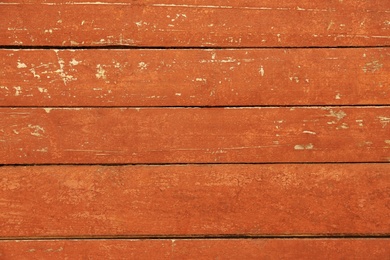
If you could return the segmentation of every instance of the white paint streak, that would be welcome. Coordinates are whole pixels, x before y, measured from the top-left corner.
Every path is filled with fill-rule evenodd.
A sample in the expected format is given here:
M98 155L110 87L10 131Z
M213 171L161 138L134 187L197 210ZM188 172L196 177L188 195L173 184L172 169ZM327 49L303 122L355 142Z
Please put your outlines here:
M304 131L302 132L306 134L316 135L316 132L306 130Z
M259 69L259 72L262 77L264 76L265 72L263 67L262 65Z
M306 145L295 145L294 148L296 150L312 150L314 147L315 146L311 143L310 143Z
M355 120L361 128L362 127L365 126L363 124L363 120Z

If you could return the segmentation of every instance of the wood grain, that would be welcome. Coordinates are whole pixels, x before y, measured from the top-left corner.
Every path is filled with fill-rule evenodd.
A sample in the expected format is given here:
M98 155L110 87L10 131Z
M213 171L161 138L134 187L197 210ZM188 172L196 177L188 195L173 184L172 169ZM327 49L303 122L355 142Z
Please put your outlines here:
M362 104L367 105L390 104L390 52L386 47L372 49L265 49L225 50L91 50L4 50L0 51L0 99L0 106L224 106L267 105L341 105Z
M0 164L40 164L63 163L109 164L114 163L232 163L246 162L250 163L277 162L388 162L390 158L390 107L336 107L284 108L280 107L254 108L69 108L0 108Z
M214 1L210 0L198 1L169 1L79 2L65 3L58 1L16 1L3 3L0 13L0 45L23 46L109 46L113 45L130 46L162 46L166 47L181 46L255 47L264 46L270 47L281 46L381 46L390 44L390 2L385 0L367 1L319 1L298 0L285 3L278 1Z
M390 239L306 239L302 240L296 239L275 239L225 240L215 239L217 240L72 240L26 241L0 241L0 256L4 259L38 260L51 259L113 259L117 260L122 259L204 259L325 259L363 259L382 260L387 258L390 253Z
M5 166L0 168L0 237L73 237L116 236L235 235L294 235L375 234L388 235L390 225L389 210L390 196L390 164L313 164L291 165L286 164L268 165L259 165L114 166L21 166L17 167Z

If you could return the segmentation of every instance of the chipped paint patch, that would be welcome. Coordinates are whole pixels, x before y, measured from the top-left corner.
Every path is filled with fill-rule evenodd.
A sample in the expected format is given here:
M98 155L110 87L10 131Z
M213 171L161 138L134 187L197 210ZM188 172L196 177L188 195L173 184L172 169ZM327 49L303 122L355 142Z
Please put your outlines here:
M44 109L46 113L50 113L52 109L53 108L42 108Z
M22 92L22 90L20 86L15 86L13 87L15 91L15 96L20 96L20 95Z
M304 145L296 145L294 146L294 150L312 150L314 147L315 146L311 143Z
M259 72L262 77L264 76L265 72L263 67L262 65L259 69Z
M17 61L17 68L27 68L27 65L26 64L19 61Z
M363 120L359 119L361 120L355 120L358 124L361 128L362 127L365 126L363 124Z
M384 65L377 60L370 62L365 64L365 65L362 69L365 73L369 72L373 72L372 73L380 70L383 66Z
M344 111L340 110L341 111L335 111L331 109L330 108L329 114L327 116L333 117L337 118L338 121L342 119L347 115Z
M67 82L72 81L77 79L70 75L67 75L64 70L65 65L65 61L61 58L59 57L57 49L55 52L57 57L59 67L60 68L55 71L61 78L65 86L67 85Z
M382 123L382 128L385 128L386 127L389 122L390 124L390 118L388 117L380 116L377 118L379 118L381 125Z
M71 65L75 66L79 64L80 62L76 60L74 58L68 63Z
M106 72L102 66L103 65L98 64L96 67L97 71L96 75L95 73L97 79L104 79L105 81L106 77L105 72Z
M201 78L197 78L194 80L198 82L202 82L206 83L207 81L207 79Z
M30 133L31 135L39 137L40 136L45 133L45 132L44 128L38 125L33 125L29 124L28 126L33 132Z
M294 82L299 83L299 77L295 76L291 76L293 77L289 77L290 82L291 81L296 81Z
M31 68L30 71L33 75L35 79L36 78L40 79L40 75L39 75L36 73L34 68Z
M139 62L138 67L139 68L142 70L143 70L147 69L148 65L147 63L143 62Z
M302 132L306 134L316 135L316 132L310 131L305 130L305 131Z
M46 93L49 91L47 89L40 87L38 87L38 91L41 93Z
M349 128L348 124L344 123L341 124L341 125L336 128L337 129L349 129Z
M34 151L39 152L48 152L48 147L44 147L44 148L34 150Z

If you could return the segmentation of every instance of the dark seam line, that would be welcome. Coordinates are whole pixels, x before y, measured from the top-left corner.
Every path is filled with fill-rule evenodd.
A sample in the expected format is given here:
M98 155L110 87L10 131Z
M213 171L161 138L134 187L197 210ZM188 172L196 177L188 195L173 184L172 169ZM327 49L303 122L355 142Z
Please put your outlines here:
M39 240L45 240L43 241L55 240L122 240L140 239L147 240L170 240L174 239L191 240L204 240L219 239L223 240L244 239L313 239L318 239L316 240L326 239L390 239L390 234L360 234L362 235L356 234L349 235L347 234L335 234L313 235L246 235L242 235L238 234L236 235L143 235L121 236L80 236L58 237L0 237L0 241L9 240L32 240L30 241Z
M318 109L331 107L332 108L338 107L343 108L353 107L357 108L361 107L364 108L369 107L373 108L378 107L390 107L390 103L386 104L359 104L343 105L335 104L327 105L329 104L323 105L316 104L310 105L214 105L192 106L137 106L133 105L129 106L83 106L49 106L8 106L0 105L0 109L35 109L48 108L59 109L63 108L65 109L80 108L91 109L89 108L110 109L121 109L126 108L133 109L131 108L154 109L165 109L173 108L190 109L194 109L198 108L200 109L205 108L210 109L217 108L215 109L226 108L262 108L320 108Z
M216 162L194 163L141 163L44 163L38 164L34 163L28 164L0 164L0 167L14 167L37 166L108 166L112 167L131 166L195 166L208 165L212 166L221 165L283 165L300 165L304 164L311 165L326 165L333 164L337 165L344 164L386 164L390 165L390 161L378 161L356 162L349 162L344 162Z
M53 49L76 50L103 49L111 50L113 49L122 50L194 50L198 49L207 50L229 50L252 49L355 49L382 48L386 48L390 47L390 45L378 45L356 46L184 46L129 46L117 45L95 46L55 46L57 45L49 46L32 46L26 45L20 46L0 45L0 49L12 49L10 50L19 49L49 50Z

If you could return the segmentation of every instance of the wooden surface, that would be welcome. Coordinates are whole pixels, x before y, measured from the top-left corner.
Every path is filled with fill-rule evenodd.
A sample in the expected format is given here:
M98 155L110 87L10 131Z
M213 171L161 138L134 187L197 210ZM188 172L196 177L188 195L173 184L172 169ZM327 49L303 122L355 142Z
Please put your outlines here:
M289 1L257 0L103 0L98 2L49 0L0 0L0 259L266 259L390 259L390 0L293 0Z
M114 1L65 3L57 1L3 1L0 18L0 45L19 46L156 46L170 47L175 46L217 46L221 47L300 46L378 46L389 45L390 35L390 2L386 0L366 1L322 1L296 0L286 4L281 1L216 1L212 0L196 1L128 1L118 2Z
M346 240L322 239L276 239L224 240L211 240L87 240L22 241L0 241L0 256L4 259L24 259L28 260L61 259L111 259L115 260L122 259L197 259L295 259L341 259L364 259L381 260L386 259L390 253L390 239L356 239Z
M377 234L388 235L390 224L390 216L389 164L344 164L256 165L247 165L120 166L58 166L2 167L0 174L0 211L0 237L91 237L187 235L269 235L273 236L288 235Z
M97 164L128 163L240 163L289 162L390 162L390 107L335 107L285 108L271 107L269 108L80 108L0 108L0 115L4 118L0 122L0 164L31 164L70 163Z
M230 106L267 105L366 105L387 104L390 99L390 51L386 48L368 48L364 49L279 49L211 50L180 50L174 49L164 50L0 50L0 66L4 68L0 73L0 106Z

